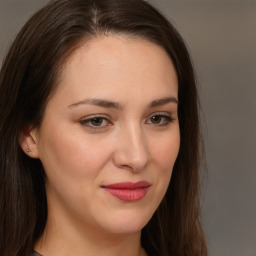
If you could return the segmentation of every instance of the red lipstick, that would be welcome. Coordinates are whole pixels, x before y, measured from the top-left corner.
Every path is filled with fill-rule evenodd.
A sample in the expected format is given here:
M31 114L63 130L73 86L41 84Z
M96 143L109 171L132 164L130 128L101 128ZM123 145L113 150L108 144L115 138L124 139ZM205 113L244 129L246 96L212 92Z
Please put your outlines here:
M148 190L151 185L151 184L146 181L141 181L134 183L132 182L128 182L118 183L107 185L101 187L113 196L123 201L132 202L140 200L146 195Z

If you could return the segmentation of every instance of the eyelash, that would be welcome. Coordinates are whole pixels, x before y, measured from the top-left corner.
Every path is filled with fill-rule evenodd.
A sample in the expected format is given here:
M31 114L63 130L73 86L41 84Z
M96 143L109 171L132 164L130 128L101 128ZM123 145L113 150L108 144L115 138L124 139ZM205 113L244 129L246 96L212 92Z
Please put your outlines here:
M161 114L155 114L153 115L148 119L152 121L152 118L156 117L160 117L161 118L160 120L161 124L157 123L158 124L155 124L151 122L150 124L158 126L166 126L174 121L174 118L170 116Z
M109 120L108 118L101 116L93 116L88 118L80 120L80 124L84 126L86 126L92 129L103 129L109 126L113 125ZM161 126L166 126L174 121L174 117L173 119L171 116L160 114L154 114L147 120L151 120L151 122L146 121L147 124L158 126L163 127ZM155 117L159 117L161 118L159 123L153 123L151 119ZM101 125L93 125L92 122L97 120L102 122L99 124ZM102 126L103 121L104 122L107 122L108 124ZM164 122L163 120L164 118Z
M109 120L108 118L101 116L94 116L84 119L80 120L80 124L84 126L86 126L93 129L102 129L108 127L106 126L111 126L112 124ZM104 121L108 123L107 125L101 126L93 125L91 122L96 119L101 120L103 123Z

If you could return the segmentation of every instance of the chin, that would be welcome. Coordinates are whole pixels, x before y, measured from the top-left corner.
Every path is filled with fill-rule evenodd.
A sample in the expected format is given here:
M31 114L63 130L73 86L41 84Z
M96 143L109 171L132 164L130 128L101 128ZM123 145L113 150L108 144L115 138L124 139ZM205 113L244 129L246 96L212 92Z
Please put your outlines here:
M112 216L109 217L107 222L104 223L105 229L109 230L111 233L118 234L126 234L137 233L141 231L147 224L151 218L153 214L148 214L147 210L143 210L145 211L142 213L131 213L128 211L126 211L121 214L116 215ZM105 220L106 222L106 217Z

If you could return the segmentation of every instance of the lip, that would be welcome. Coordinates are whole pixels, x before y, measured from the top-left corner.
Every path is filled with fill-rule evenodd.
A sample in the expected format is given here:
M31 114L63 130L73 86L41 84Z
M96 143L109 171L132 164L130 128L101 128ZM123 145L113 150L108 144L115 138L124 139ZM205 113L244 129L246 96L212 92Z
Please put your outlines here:
M102 188L113 196L123 201L129 202L133 202L138 201L145 197L151 185L149 182L145 181L134 182L127 182L117 183L106 185L101 186Z

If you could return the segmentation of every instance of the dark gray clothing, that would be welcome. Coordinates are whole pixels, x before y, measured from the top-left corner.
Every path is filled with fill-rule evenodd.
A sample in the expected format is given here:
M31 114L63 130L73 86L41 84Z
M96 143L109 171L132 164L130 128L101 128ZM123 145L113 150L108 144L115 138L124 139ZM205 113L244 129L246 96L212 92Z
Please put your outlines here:
M39 253L35 251L34 251L32 255L33 256L44 256Z

